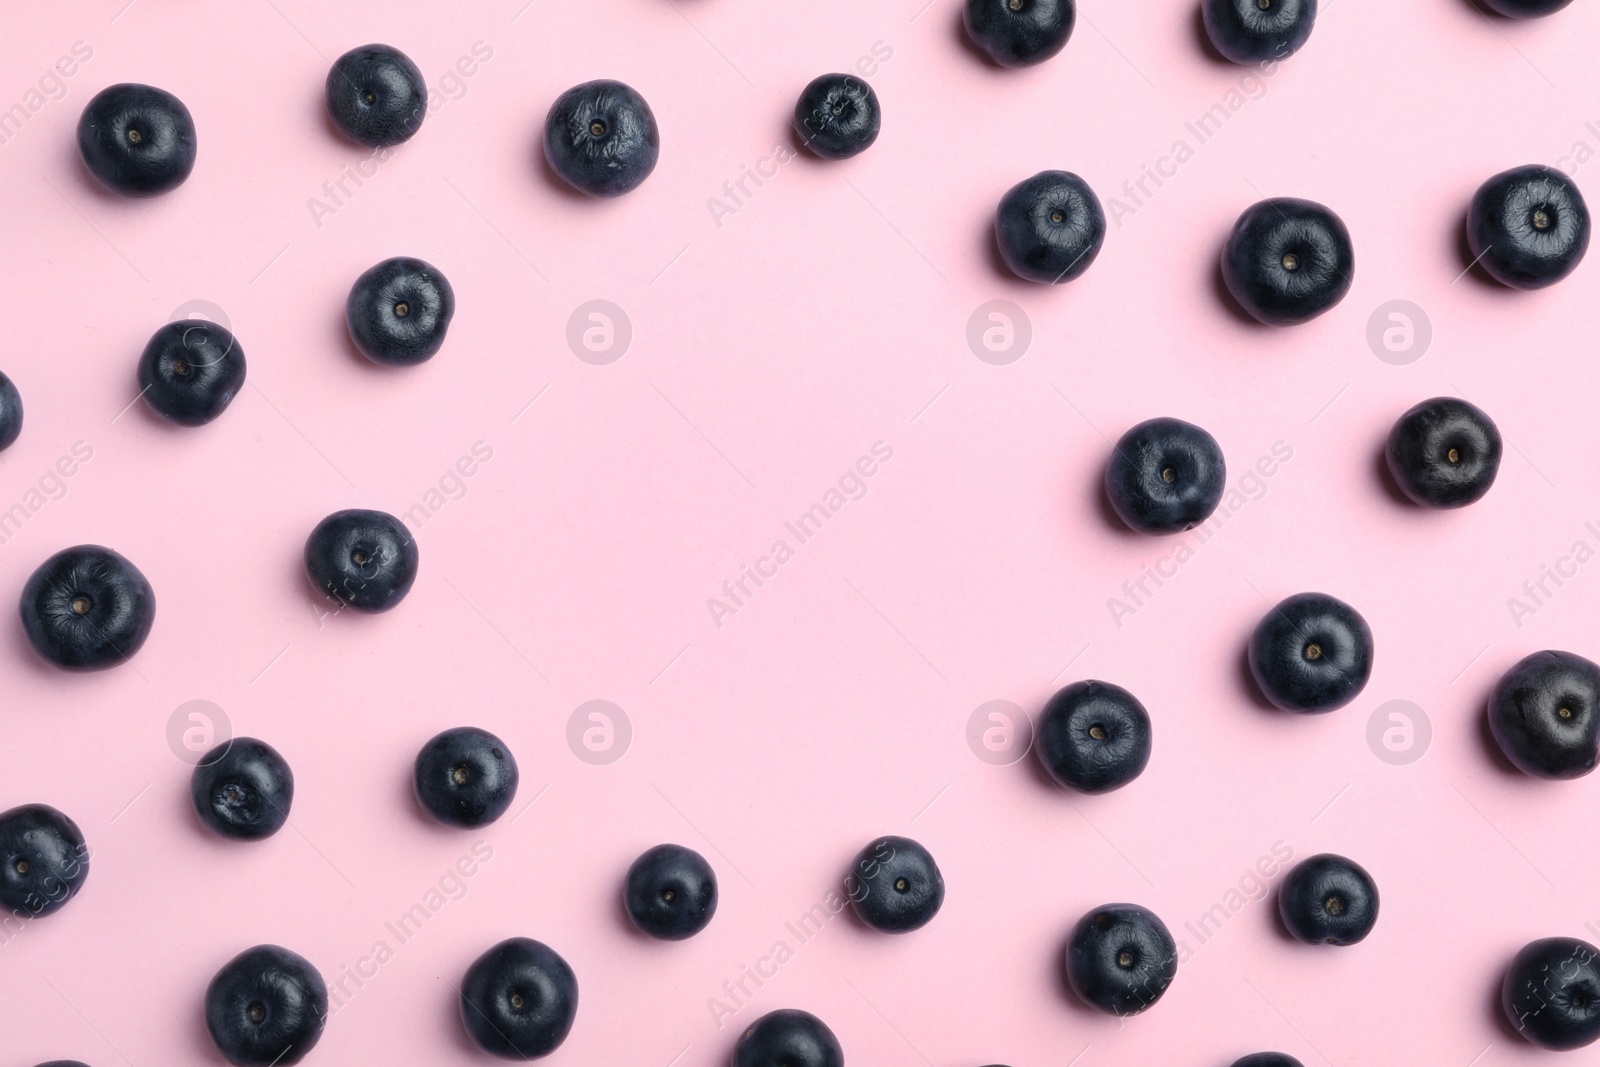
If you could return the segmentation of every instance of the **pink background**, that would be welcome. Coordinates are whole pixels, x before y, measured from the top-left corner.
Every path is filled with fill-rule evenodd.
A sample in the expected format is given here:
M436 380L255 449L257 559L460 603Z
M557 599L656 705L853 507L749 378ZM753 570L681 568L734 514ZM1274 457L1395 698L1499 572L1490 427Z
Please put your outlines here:
M1481 706L1501 671L1543 646L1594 655L1600 564L1585 564L1518 625L1506 603L1581 540L1600 548L1593 324L1600 264L1539 295L1503 292L1462 271L1461 218L1474 187L1507 166L1559 162L1598 190L1600 99L1592 71L1600 4L1586 0L1539 24L1490 21L1464 0L1335 0L1303 53L1242 93L1221 132L1110 231L1096 265L1071 286L1029 287L998 272L989 237L994 204L1010 185L1044 167L1076 170L1110 201L1248 75L1202 51L1194 0L1086 3L1065 54L1020 73L989 68L962 42L954 0L495 2L440 7L412 1L98 2L15 8L0 44L0 108L19 102L78 40L93 53L0 149L7 338L0 364L24 393L27 427L0 462L0 508L42 503L0 546L0 602L56 549L96 541L129 555L158 590L154 635L130 666L85 678L45 668L6 623L0 806L47 801L77 819L95 855L86 889L67 909L0 944L0 1032L7 1066L62 1056L131 1067L219 1063L200 1018L205 984L240 949L268 940L299 950L335 985L481 839L493 855L335 1014L309 1063L484 1063L459 1028L452 986L482 949L511 934L545 939L574 965L583 990L575 1030L552 1064L723 1065L742 1026L775 1007L802 1006L828 1021L854 1064L1214 1063L1266 1048L1322 1064L1513 1064L1544 1058L1502 1027L1493 1006L1502 965L1526 939L1596 933L1600 779L1544 784L1507 772L1485 747ZM1119 532L1099 499L1107 439L1156 414L1189 418L1219 437L1235 481L1280 441L1293 455L1120 627L1106 603L1176 544ZM1085 676L1128 685L1155 717L1155 752L1145 776L1111 797L1068 799L1024 764L987 765L966 744L972 710L999 698L1034 712L1058 685ZM1218 300L1215 260L1237 213L1264 195L1308 196L1339 211L1357 243L1356 285L1339 308L1301 329L1262 331ZM1370 687L1340 713L1301 719L1264 710L1242 671L1243 642L1268 603L1303 589L1333 592L1365 613L1379 645ZM201 698L287 755L298 778L292 828L261 845L226 844L198 828L167 729L175 708ZM544 111L562 89L597 76L625 79L649 98L664 134L658 171L632 196L600 204L565 193L535 155ZM199 166L175 194L139 203L100 194L80 168L72 131L90 95L122 79L156 83L185 100L199 125ZM420 524L421 577L393 614L321 618L298 558L313 523L344 506L410 510L442 481L456 493ZM1378 474L1383 434L1404 408L1443 392L1471 398L1495 417L1509 445L1495 490L1465 512L1432 515L1398 503ZM1270 899L1246 903L1204 944L1189 930L1280 843L1297 857L1334 850L1366 864L1382 887L1382 920L1358 948L1309 950L1278 932ZM335 137L322 114L321 83L335 56L376 39L409 53L442 105L336 212L315 220L307 202L366 154ZM1153 907L1191 951L1165 999L1124 1026L1078 1007L1061 989L1058 954L1078 915L1117 899ZM202 430L175 429L135 405L134 362L148 335L191 299L222 307L249 356L249 383L224 417ZM395 253L426 257L454 282L459 309L444 352L414 371L367 366L344 339L343 298L360 270ZM949 888L944 911L914 936L878 937L841 916L803 946L784 928L837 886L855 850L881 832L916 836L937 856ZM793 158L719 225L706 201L771 154L804 82L874 54L885 128L872 150L842 165ZM430 826L409 798L409 761L437 730L470 722L501 734L523 768L516 813L478 835ZM701 849L720 872L722 908L699 938L659 945L631 933L617 900L631 858L661 840ZM591 766L567 747L568 716L594 698L625 708L635 736L621 761ZM965 340L972 310L997 298L1025 308L1033 344L1010 366L980 362ZM579 361L564 339L573 309L599 298L626 310L633 344L607 367ZM1390 766L1368 748L1368 716L1396 698L1425 709L1434 743L1418 763ZM1426 309L1433 346L1405 367L1376 359L1365 338L1373 310L1398 298ZM806 545L783 530L881 440L894 455ZM783 537L795 555L719 628L706 603ZM707 1002L782 939L795 953L719 1030ZM49 499L26 496L78 441L94 453ZM480 441L493 453L469 479L444 477Z

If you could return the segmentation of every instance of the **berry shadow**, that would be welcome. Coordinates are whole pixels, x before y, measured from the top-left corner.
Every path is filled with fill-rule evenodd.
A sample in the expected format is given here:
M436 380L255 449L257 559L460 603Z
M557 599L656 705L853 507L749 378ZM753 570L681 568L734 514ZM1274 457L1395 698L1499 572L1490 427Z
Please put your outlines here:
M1401 509L1413 514L1431 509L1420 508L1407 497L1396 482L1390 469L1387 457L1387 441L1379 444L1374 454L1373 476L1391 502Z
M106 205L126 205L131 201L158 200L162 197L130 197L113 191L100 182L89 169L83 158L75 135L63 145L61 150L65 160L65 166L77 190Z
M1279 717L1290 713L1280 710L1266 698L1256 681L1249 660L1249 637L1241 645L1236 662L1235 677L1248 702L1257 710L1265 714Z
M1241 325L1264 334L1272 328L1258 320L1242 307L1234 297L1227 285L1219 255L1211 270L1211 276L1214 293L1218 301L1231 318Z
M1498 968L1493 977L1493 984L1488 988L1487 1009L1495 1029L1516 1047L1530 1048L1525 1037L1513 1024L1506 1014L1502 1001L1502 989L1504 984L1506 967Z
M1451 236L1454 251L1462 271L1456 282L1467 281L1503 299L1513 296L1515 291L1497 281L1487 271L1472 251L1468 234L1468 218L1470 209L1465 208L1456 216Z
M452 1047L471 1056L476 1060L487 1058L483 1049L474 1042L467 1031L462 1018L463 1004L459 988L461 979L458 977L451 980L450 995L438 998L445 1015L442 1021L443 1028L449 1033ZM466 966L461 966L454 972L457 976L466 974Z
M1200 0L1195 6L1191 23L1197 50L1214 65L1223 69L1240 69L1239 65L1230 60L1219 52L1212 41L1205 25L1203 6L1204 0Z
M556 197L570 204L592 204L610 199L623 199L623 197L609 198L591 196L573 187L554 170L544 149L543 136L544 120L542 117L535 127L540 132L533 146L533 168L544 186Z
M966 30L964 14L964 4L953 4L954 17L949 23L950 31L954 36L957 47L978 61L985 67L992 71L1005 71L1009 69L996 62L978 45L974 42Z
M1130 546L1139 542L1157 542L1166 540L1166 535L1151 535L1138 532L1127 525L1112 505L1105 487L1104 467L1097 468L1100 474L1089 483L1088 490L1092 496L1091 507L1098 515L1109 532L1120 542Z
M1479 692L1477 699L1470 705L1475 724L1475 732L1489 762L1503 777L1523 783L1528 783L1534 780L1510 761L1494 736L1490 723L1488 708L1493 690L1504 670L1496 674L1495 679L1487 688Z

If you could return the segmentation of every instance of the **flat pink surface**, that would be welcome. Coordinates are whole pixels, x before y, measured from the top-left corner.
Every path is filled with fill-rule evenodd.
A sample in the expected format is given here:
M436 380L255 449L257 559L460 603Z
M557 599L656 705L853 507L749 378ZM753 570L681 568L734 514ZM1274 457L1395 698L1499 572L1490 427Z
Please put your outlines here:
M1461 223L1469 195L1490 174L1528 161L1562 165L1600 191L1595 0L1535 24L1489 21L1464 0L1329 3L1306 50L1265 79L1203 52L1194 0L1089 1L1062 56L1021 73L987 67L962 41L955 1L492 3L102 0L16 8L0 41L0 105L28 112L0 149L7 338L0 361L26 398L26 431L0 461L0 509L23 506L0 545L0 602L51 552L84 541L114 546L145 570L160 599L153 637L129 666L84 678L45 668L6 622L0 806L47 801L76 818L94 850L91 878L71 906L0 943L0 1058L9 1066L63 1056L130 1067L220 1063L201 1022L205 984L232 954L264 940L299 950L343 993L312 1063L483 1064L459 1027L452 984L490 943L517 934L546 940L573 964L583 995L559 1064L723 1065L743 1024L784 1005L823 1016L855 1065L1227 1064L1245 1052L1279 1048L1310 1064L1513 1064L1545 1059L1501 1026L1493 1004L1503 963L1529 938L1596 935L1600 779L1541 784L1501 768L1480 727L1486 691L1509 664L1543 646L1595 655L1600 563L1562 563L1579 541L1600 548L1593 327L1600 263L1539 295L1496 290L1463 269ZM983 763L967 743L973 709L1000 699L1034 712L1058 685L1087 676L1131 687L1155 718L1155 753L1143 778L1107 798L1068 799L1031 768ZM1267 195L1301 195L1333 206L1353 231L1359 265L1350 297L1312 325L1270 332L1246 324L1218 298L1215 259L1237 213ZM1177 542L1119 533L1099 497L1109 438L1156 414L1194 420L1219 437L1237 490L1223 530L1173 563ZM1379 644L1372 684L1342 712L1303 719L1264 710L1242 668L1245 637L1271 601L1305 589L1338 594L1366 614ZM168 721L194 699L283 751L298 778L292 828L257 846L222 843L195 823ZM660 167L632 196L602 204L566 194L538 161L540 123L558 92L595 76L625 79L649 98L663 131ZM175 194L134 203L97 192L78 164L73 127L93 92L125 79L173 90L199 125L199 166ZM1490 411L1509 443L1497 485L1478 506L1445 515L1400 505L1378 475L1383 434L1404 408L1435 394L1462 394ZM1073 285L1039 289L1001 274L988 238L995 202L1018 179L1057 166L1083 174L1116 217L1098 262ZM1154 908L1187 952L1160 1005L1123 1025L1072 1003L1058 977L1065 933L1087 908L1124 899ZM410 514L421 549L420 580L391 615L323 617L299 570L303 538L325 513L354 505ZM134 362L148 335L195 299L223 309L249 356L249 383L222 419L198 431L165 426L134 401ZM360 270L396 253L428 258L454 282L459 310L443 353L413 371L367 366L344 339L343 298ZM879 937L841 915L804 943L787 926L827 898L860 845L882 832L916 836L942 865L949 897L937 920L914 936ZM420 135L378 165L330 131L320 89L335 56L376 39L406 50L439 94ZM524 779L514 812L479 835L430 826L409 798L409 763L426 737L461 723L491 728L513 747ZM1347 853L1375 874L1384 908L1372 937L1350 950L1310 950L1281 935L1255 869L1282 872L1275 854ZM665 840L701 849L720 872L722 908L701 937L662 945L632 934L619 908L620 878L638 851ZM886 118L876 146L842 165L791 157L785 121L801 86L819 72L868 69ZM1424 708L1433 742L1420 761L1392 766L1368 747L1368 717L1392 699ZM632 747L609 765L580 760L566 740L573 709L600 698L626 710ZM991 299L1022 306L1033 334L1023 358L994 366L968 348L968 317ZM568 317L592 299L624 308L632 345L609 366L579 360L567 343ZM1391 299L1425 308L1433 344L1407 366L1375 358L1367 320ZM707 603L781 541L787 561L717 619ZM843 506L804 544L784 526L840 486ZM403 945L386 926L419 903L431 918ZM1220 104L1228 117L1203 144L1185 126ZM45 75L75 44L93 55L59 83ZM93 452L65 481L45 476L74 447ZM463 880L447 873L475 848L492 855ZM877 450L871 479L844 477Z

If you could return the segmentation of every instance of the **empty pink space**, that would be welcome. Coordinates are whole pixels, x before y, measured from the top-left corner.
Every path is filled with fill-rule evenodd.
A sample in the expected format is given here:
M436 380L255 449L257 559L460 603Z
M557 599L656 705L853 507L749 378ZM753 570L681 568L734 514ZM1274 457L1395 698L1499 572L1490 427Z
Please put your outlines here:
M1541 647L1600 657L1594 334L1600 264L1538 294L1500 289L1469 270L1462 225L1472 191L1498 170L1542 162L1600 191L1599 3L1526 24L1488 18L1466 0L1326 2L1308 46L1268 74L1218 61L1205 48L1195 0L1085 1L1065 52L1024 71L987 65L964 39L956 0L350 2L97 0L15 8L0 39L0 212L8 331L0 362L27 405L23 436L0 457L0 602L13 605L33 568L64 546L104 543L143 569L160 605L148 645L125 667L73 676L39 661L9 607L0 635L0 807L48 802L76 819L94 852L89 881L64 911L0 935L0 1057L7 1067L63 1058L136 1067L221 1064L202 1021L206 983L240 949L270 941L304 954L328 980L336 1009L308 1063L487 1064L459 1024L455 986L480 952L511 935L541 939L570 961L582 989L575 1027L548 1063L722 1067L742 1029L768 1010L799 1006L827 1020L852 1064L1031 1067L1161 1062L1217 1067L1270 1048L1325 1067L1416 1062L1494 1067L1548 1060L1500 1022L1496 990L1510 955L1536 936L1600 937L1600 782L1539 782L1506 769L1483 729L1485 697L1505 668ZM1150 709L1155 751L1142 778L1106 797L1066 797L1026 759L1009 764L970 742L975 708L1004 700L1033 716L1058 686L1087 677L1126 686ZM1269 330L1244 321L1220 290L1217 257L1238 213L1269 195L1319 200L1349 224L1358 265L1348 298L1307 326ZM1377 637L1373 679L1354 704L1323 717L1267 709L1244 667L1247 636L1271 603L1300 591L1327 591L1360 609ZM1119 528L1100 490L1111 441L1138 421L1167 414L1207 427L1227 455L1229 492L1211 536L1141 537ZM98 189L78 158L74 127L89 98L121 80L161 85L187 103L199 131L195 172L168 196L128 201ZM575 196L542 163L541 123L557 94L594 77L625 80L647 98L662 129L659 167L639 189L611 202ZM192 813L180 707L200 699L285 755L297 779L291 827L256 845L219 840ZM1402 502L1381 474L1384 435L1407 407L1444 394L1488 410L1507 441L1498 483L1472 508L1430 513ZM1122 1022L1081 1007L1060 977L1067 931L1087 909L1117 900L1153 908L1182 944L1177 980L1155 1009ZM1104 251L1080 280L1045 288L1006 275L991 240L995 203L1016 181L1053 167L1082 175L1108 211ZM222 419L197 430L167 425L138 400L134 365L150 334L197 301L228 321L249 358L248 382ZM393 613L332 613L306 583L300 552L320 518L354 506L401 515L421 549L416 587ZM441 354L409 370L369 365L346 338L343 301L360 272L396 254L433 262L454 285L458 311ZM460 724L493 730L516 753L523 783L509 815L479 832L432 825L410 796L410 765L423 741ZM429 112L416 138L381 156L339 138L322 105L327 67L346 49L377 40L405 50L429 82ZM923 931L889 938L828 907L858 849L882 833L919 839L943 868L946 905ZM1289 864L1322 851L1352 856L1378 880L1383 914L1369 939L1349 949L1307 948L1280 931L1273 895ZM702 935L670 945L634 933L620 903L633 857L662 841L698 849L718 871L722 905ZM866 78L883 102L882 136L858 158L830 164L798 152L788 123L802 86L833 70Z

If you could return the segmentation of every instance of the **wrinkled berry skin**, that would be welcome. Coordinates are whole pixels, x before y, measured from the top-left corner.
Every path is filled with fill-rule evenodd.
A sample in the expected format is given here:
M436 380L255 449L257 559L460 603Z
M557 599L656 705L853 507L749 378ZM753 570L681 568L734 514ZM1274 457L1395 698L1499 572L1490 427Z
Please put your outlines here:
M445 730L426 743L417 756L414 767L414 790L420 805L443 824L463 828L479 827L493 822L505 813L515 797L519 780L518 767L508 747L495 735L472 726Z
M1147 766L1152 746L1151 720L1145 708L1129 691L1113 684L1090 680L1072 683L1058 691L1045 706L1038 723L1036 749L1044 769L1058 783L1089 795L1112 792L1137 778Z
M847 881L847 893L856 914L865 924L884 933L904 933L918 929L930 922L943 905L945 889L941 873L929 851L917 842L903 837L887 836L871 842L856 857Z
M530 1060L549 1054L564 1042L573 1024L578 1002L578 985L573 971L561 956L541 942L519 937L499 942L470 966L460 986L460 1013L467 1032L479 1047L494 1055L508 1059Z
M63 668L83 671L105 669L122 663L138 652L152 629L156 606L154 592L142 573L128 559L109 549L93 545L82 545L60 551L41 564L24 586L19 610L25 632L39 656Z
M443 274L423 260L396 256L373 266L358 278L347 299L347 326L354 345L374 363L393 366L415 365L431 358L441 349L456 308L453 289Z
M197 151L196 131L191 114L180 100L164 90L142 84L120 83L104 89L89 101L76 128L80 153L89 171L107 188L127 197L147 197L165 193L183 183L193 170Z
M335 61L326 79L325 92L328 113L336 127L353 142L374 148L391 147L407 141L419 131L426 114L427 88L420 70L406 55L388 45L375 44L352 49Z
M1566 1051L1585 1047L1600 1038L1600 948L1574 938L1556 937L1533 941L1519 951L1508 968L1501 990L1501 1005L1509 1022L1527 1041L1545 1050Z
M1262 324L1280 326L1302 324L1338 305L1351 288L1354 274L1354 254L1350 233L1338 216L1324 206L1302 199L1280 198L1260 202L1243 213L1226 243L1222 258L1222 275L1227 288L1239 306Z
M1443 509L1462 508L1482 498L1495 482L1502 454L1502 438L1490 417L1476 406L1457 398L1439 397L1414 405L1394 424L1386 444L1386 463L1395 482L1407 497L1420 506Z
M971 40L994 62L1003 67L1023 67L1043 62L1056 55L1065 47L1073 32L1076 9L1074 0L1022 0L1018 8L1013 9L1011 0L965 0L964 25Z
M1251 637L1248 656L1252 673L1263 695L1279 709L1299 713L1320 713L1332 711L1349 703L1361 692L1371 675L1374 655L1373 635L1365 620L1349 605L1324 593L1302 593L1284 599L1263 617Z
M84 837L75 822L60 811L44 804L28 804L0 813L0 907L19 918L40 917L58 911L81 889L89 871L90 853Z
M1262 1052L1247 1055L1235 1061L1230 1067L1303 1067L1301 1061L1284 1053L1272 1052Z
M1573 0L1484 0L1485 5L1504 17L1523 19L1544 17L1556 13L1569 5Z
M1491 733L1508 759L1523 772L1542 779L1563 780L1585 776L1594 770L1600 758L1600 666L1574 653L1547 650L1533 653L1515 664L1497 683L1489 699L1488 714Z
M243 841L262 840L278 832L287 821L294 794L294 778L287 761L269 745L254 738L236 738L219 745L206 754L194 768L191 778L191 796L197 815L205 826L222 836Z
M852 157L867 149L878 137L881 127L881 109L876 94L866 82L855 76L844 74L826 74L815 79L807 85L796 103L794 121L801 138L812 152L823 159L836 160Z
M415 581L419 555L416 543L400 519L378 510L350 509L330 514L311 532L305 547L305 567L313 585L344 605L359 611L374 613L388 611L400 603Z
M1510 169L1489 179L1474 195L1467 216L1467 234L1474 260L1492 277L1506 286L1523 290L1537 290L1557 283L1573 272L1585 256L1590 240L1590 217L1584 198L1570 178L1557 169L1538 164Z
M1286 59L1305 45L1313 30L1317 14L1317 0L1272 0L1264 11L1259 0L1202 0L1203 23L1211 43L1222 56L1235 63L1250 64Z
M1368 872L1352 860L1332 854L1319 854L1303 860L1287 873L1279 892L1279 915L1286 929L1296 939L1305 943L1347 946L1360 942L1370 933L1378 918L1379 898L1376 886Z
M658 939L672 941L683 940L703 930L715 914L718 901L718 888L714 871L700 853L678 845L664 844L648 849L633 862L626 877L623 901L631 921L641 932Z
M1000 201L996 218L996 241L1002 259L1013 273L1025 280L1048 284L1068 283L1083 274L1098 256L1105 237L1106 221L1100 201L1085 181L1074 173L1054 170L1041 172L1011 188Z
M313 965L295 952L273 945L260 945L242 952L220 970L209 985L205 1001L206 1024L219 1053L237 1067L266 1067L297 1064L320 1041L328 1008L328 993L323 979Z
M1177 947L1167 927L1154 913L1138 905L1122 903L1105 905L1085 915L1075 926L1069 941L1065 962L1067 978L1074 993L1088 1005L1118 1017L1139 1014L1155 1004L1170 985L1177 972Z
M762 1016L743 1032L735 1046L732 1067L844 1067L844 1059L841 1047L833 1032L816 1016L798 1009L780 1009Z
M141 355L138 367L138 380L142 395L153 410L178 425L193 427L210 423L225 411L243 385L246 375L245 354L232 333L221 325L200 319L185 319L166 324L154 334Z
M13 381L6 375L0 372L0 451L6 449L18 439L23 425L23 408L21 396Z
M1198 426L1173 418L1155 418L1134 426L1119 439L1108 462L1104 481L1108 500L1120 518L1134 531L1149 534L1166 534L1189 530L1209 519L1225 492L1226 467L1222 451L1214 437Z
M575 189L594 197L616 197L631 191L645 181L658 163L660 140L656 119L643 97L628 85L612 80L596 80L576 86L559 96L547 115L544 140L546 158L553 171Z

